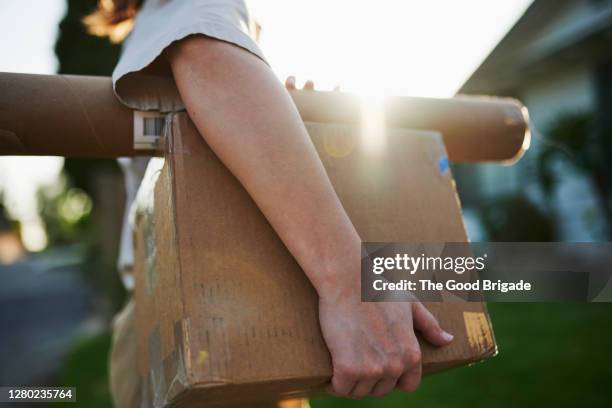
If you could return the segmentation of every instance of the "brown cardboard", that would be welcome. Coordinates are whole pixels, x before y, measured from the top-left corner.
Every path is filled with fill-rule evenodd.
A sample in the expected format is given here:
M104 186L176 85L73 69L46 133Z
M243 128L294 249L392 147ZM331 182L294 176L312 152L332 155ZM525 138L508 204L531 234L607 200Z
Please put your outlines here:
M64 75L43 75L0 73L0 155L52 155L76 157L112 157L161 154L148 150L135 150L133 146L133 112L121 104L113 94L110 78ZM414 129L436 130L442 133L451 162L512 161L520 157L529 144L526 112L520 103L510 99L475 97L460 97L445 99L398 97L388 97L384 109L387 126ZM295 91L291 93L304 122L360 124L364 116L362 100L354 95L337 92Z
M409 97L385 97L384 102L384 114L386 127L437 131L441 133L448 153L449 159L455 163L492 162L503 162L510 164L518 160L529 147L530 141L527 110L519 101L509 98L459 95L453 98L444 99ZM296 92L291 95L304 121L327 123L361 124L365 111L377 103L368 103L368 99L341 92Z
M0 75L0 155L51 155L73 157L115 157L152 154L151 151L134 151L133 146L133 112L119 102L113 93L110 78L99 77L64 75L43 75L4 73Z
M168 152L163 167L155 180L149 180L139 192L139 208L136 219L136 318L139 347L139 368L145 383L144 394L149 403L168 404L179 407L211 406L232 403L248 406L254 401L311 394L329 380L331 373L330 357L321 336L317 314L317 296L306 277L245 190L203 141L192 123L184 113L173 116ZM451 174L438 165L446 155L441 137L437 133L386 129L386 148L377 155L365 150L361 142L360 127L354 125L307 123L307 127L335 189L362 239L366 241L431 242L466 241L460 207ZM438 348L422 343L424 371L430 373L484 359L495 354L496 346L485 304L458 302L427 304L443 326L456 337L449 346Z

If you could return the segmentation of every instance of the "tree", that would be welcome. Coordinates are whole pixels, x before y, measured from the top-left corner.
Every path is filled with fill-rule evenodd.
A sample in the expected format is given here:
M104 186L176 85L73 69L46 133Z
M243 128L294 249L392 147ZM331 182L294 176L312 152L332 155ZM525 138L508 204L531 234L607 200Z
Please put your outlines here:
M64 170L70 181L68 188L76 188L87 193L92 201L91 222L86 224L89 228L87 240L91 242L91 267L88 278L104 291L113 301L115 308L121 304L123 291L115 271L124 200L122 175L115 160L100 160L66 158ZM97 0L67 0L67 12L59 26L59 33L55 48L59 63L58 74L110 76L120 55L120 45L110 43L107 39L90 35L82 22L83 18L94 10L97 4Z
M562 161L569 164L582 175L590 180L594 188L603 213L608 238L612 238L612 128L601 126L597 116L589 112L571 112L561 114L547 126L544 132L546 140L539 153L537 164L539 179L545 193L551 195L558 181L558 175L555 169L558 163Z

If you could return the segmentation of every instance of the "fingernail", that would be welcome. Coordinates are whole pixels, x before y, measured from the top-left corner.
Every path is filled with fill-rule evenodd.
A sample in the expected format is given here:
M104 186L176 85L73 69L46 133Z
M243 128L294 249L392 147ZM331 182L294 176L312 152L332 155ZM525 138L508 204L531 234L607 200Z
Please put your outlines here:
M454 338L455 337L451 334L445 331L443 331L442 334L443 339L447 342L449 342L453 340Z

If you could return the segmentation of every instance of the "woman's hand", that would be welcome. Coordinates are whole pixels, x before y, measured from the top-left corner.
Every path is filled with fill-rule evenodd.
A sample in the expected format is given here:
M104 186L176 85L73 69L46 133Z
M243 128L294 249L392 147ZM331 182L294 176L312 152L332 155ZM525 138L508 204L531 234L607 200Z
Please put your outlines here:
M420 383L422 370L420 346L415 334L415 328L420 331L425 339L434 345L441 346L451 343L453 336L441 329L435 317L419 302L409 303L401 302L373 303L361 302L359 285L353 277L342 280L332 279L333 283L328 282L324 285L316 285L320 296L319 307L319 315L323 336L332 356L333 376L328 392L335 395L354 398L361 398L368 395L383 396L396 388L406 391L415 391ZM295 76L289 76L285 82L285 86L289 91L297 90ZM314 91L314 82L309 80L304 83L303 90ZM359 268L356 264L351 268L343 268L347 276ZM352 280L353 285L345 285Z
M420 331L425 340L437 346L442 346L452 342L453 336L442 329L433 315L419 302L410 303L400 302L379 302L375 303L361 302L359 290L350 290L346 293L328 296L323 293L319 302L319 316L323 335L332 357L333 375L328 392L334 395L353 398L361 398L368 395L382 396L397 388L404 391L415 391L420 383L422 371L420 346L415 335L415 329Z
M290 91L299 89L296 86L296 77L294 76L291 76L287 77L285 83L285 87ZM304 84L302 90L313 91L314 89L314 82L311 80L307 80Z
M286 89L290 91L299 89L296 86L296 80L295 76L288 76L285 82L285 85ZM313 81L311 80L307 80L304 84L302 90L309 91L313 91L315 90L314 86L315 86ZM339 85L336 85L333 90L336 91L340 91L341 89Z

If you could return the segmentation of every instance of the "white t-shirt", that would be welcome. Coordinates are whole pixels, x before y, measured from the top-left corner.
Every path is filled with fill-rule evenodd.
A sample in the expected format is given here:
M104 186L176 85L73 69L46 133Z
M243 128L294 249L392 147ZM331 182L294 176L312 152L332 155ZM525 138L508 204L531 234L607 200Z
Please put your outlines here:
M165 112L183 110L184 106L179 95L166 62L163 58L158 58L165 48L173 42L193 34L201 34L233 44L247 50L265 61L263 54L255 41L257 26L250 16L245 0L146 0L136 17L134 28L124 43L122 54L112 76L115 93L122 102L132 108L140 110L155 110Z
M194 34L201 34L234 44L250 52L265 61L263 54L255 41L257 27L250 15L245 0L146 0L137 15L133 30L125 41L120 59L112 75L114 91L120 101L129 107L138 110L151 110L163 112L179 111L185 108L165 60L159 57L165 48L173 42ZM133 289L134 281L132 271L134 261L132 231L129 213L149 159L144 157L132 159L126 158L118 160L124 172L126 189L126 210L124 216L118 263L118 267L125 287L129 290Z

